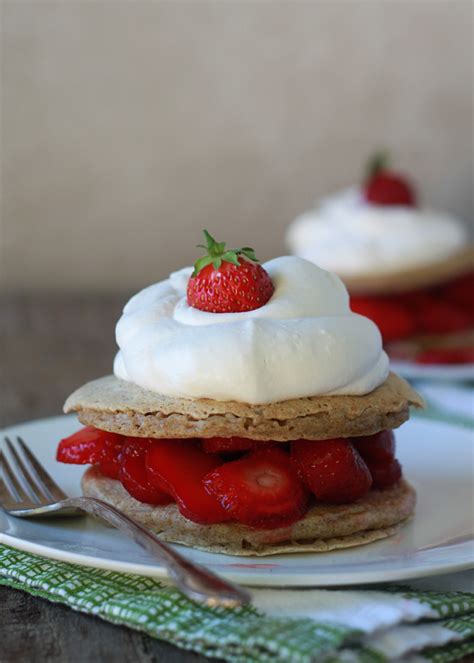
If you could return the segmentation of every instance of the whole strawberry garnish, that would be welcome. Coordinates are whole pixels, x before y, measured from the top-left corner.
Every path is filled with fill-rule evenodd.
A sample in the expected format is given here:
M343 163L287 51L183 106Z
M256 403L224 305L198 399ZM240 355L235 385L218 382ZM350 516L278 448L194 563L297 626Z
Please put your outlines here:
M227 250L224 242L216 242L207 230L203 230L208 246L198 245L207 250L207 254L196 261L193 274L189 280L187 288L187 300L189 305L200 310L216 313L242 312L260 308L270 299L274 291L274 287L268 274L258 262L255 256L254 250L248 247Z
M376 155L370 160L363 189L364 196L367 201L375 205L386 206L403 206L416 207L416 196L413 187L406 177L392 171L387 168L388 158L386 153L381 153Z

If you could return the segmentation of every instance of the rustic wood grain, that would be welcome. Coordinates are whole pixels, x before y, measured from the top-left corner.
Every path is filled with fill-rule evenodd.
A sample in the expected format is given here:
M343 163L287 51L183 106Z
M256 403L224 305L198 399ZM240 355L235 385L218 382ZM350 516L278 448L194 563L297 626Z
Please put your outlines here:
M132 630L107 623L93 617L76 612L62 605L55 605L11 588L0 588L0 663L78 663L120 661L120 663L197 663L206 659L191 653L184 652L168 644L156 640Z

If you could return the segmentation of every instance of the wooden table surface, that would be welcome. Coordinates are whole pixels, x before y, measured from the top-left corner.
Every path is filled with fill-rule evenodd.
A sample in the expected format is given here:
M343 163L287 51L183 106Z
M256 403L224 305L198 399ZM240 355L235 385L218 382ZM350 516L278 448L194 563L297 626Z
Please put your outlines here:
M114 328L122 306L129 296L125 293L122 297L60 296L0 296L0 428L23 421L60 414L65 397L83 382L110 372L115 349ZM188 653L129 629L116 626L15 590L0 587L0 663L78 663L118 661L122 663L183 663L205 661L203 657ZM467 658L458 663L473 663Z
M45 296L0 296L0 428L26 420L60 414L64 398L81 383L110 372L114 353L114 327L127 294L121 297ZM119 627L12 589L0 587L0 663L75 663L119 661L123 663L176 663L205 661L203 657L188 653L124 627Z

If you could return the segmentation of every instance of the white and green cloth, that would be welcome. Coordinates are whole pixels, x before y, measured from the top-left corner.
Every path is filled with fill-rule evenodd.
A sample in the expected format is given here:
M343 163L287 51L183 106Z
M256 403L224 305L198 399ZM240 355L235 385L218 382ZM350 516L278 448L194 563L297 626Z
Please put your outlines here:
M0 545L0 583L118 624L130 627L188 650L238 663L261 663L272 662L305 663L324 661L328 663L381 663L388 661L449 663L474 652L474 593L455 591L435 592L413 587L389 586L378 588L335 590L291 590L259 589L253 591L253 606L237 609L211 608L196 604L171 586L152 578L83 567L40 557ZM463 586L470 580L463 574Z
M237 663L287 662L292 663L383 663L390 660L399 663L448 663L471 655L474 662L474 572L417 581L407 586L387 585L376 587L329 590L307 589L298 590L254 589L252 606L235 610L204 607L189 600L173 587L155 579L78 566L44 558L0 545L0 583L118 624L138 630L187 650ZM442 387L420 390L428 396L429 407L424 416L472 427L473 391L461 388L446 395Z

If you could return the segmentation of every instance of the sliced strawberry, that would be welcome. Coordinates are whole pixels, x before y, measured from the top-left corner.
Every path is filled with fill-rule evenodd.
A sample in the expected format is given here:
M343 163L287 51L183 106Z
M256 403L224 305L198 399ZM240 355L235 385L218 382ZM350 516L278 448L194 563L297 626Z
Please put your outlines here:
M370 460L385 462L389 462L395 457L395 438L392 430L385 430L370 436L363 436L350 439L366 463Z
M121 456L123 444L121 442L119 445L107 452L107 457L100 460L99 465L100 470L103 475L109 478L117 480L119 478L119 474L121 465Z
M138 438L128 438L122 453L119 477L122 484L129 494L136 499L141 502L154 505L162 505L170 503L172 500L169 494L159 489L148 481L147 473L145 463L145 459L147 451L154 442L150 439Z
M146 453L146 462L147 476L151 484L162 490L164 489L173 496L179 507L180 511L184 516L197 523L208 524L223 522L230 519L228 515L216 499L206 491L203 481L203 477L223 463L218 456L205 453L197 446L191 442L182 440L155 440Z
M440 334L461 331L470 327L470 315L460 307L455 304L442 300L437 297L433 296L430 302L418 305L416 315L418 327L421 332L427 334Z
M222 438L224 437L216 437L201 440L202 448L206 453L231 453L250 450L259 450L272 447L279 443L271 441L257 441L246 438L236 437Z
M403 293L393 296L399 303L409 309L413 313L415 314L420 306L429 306L433 300L434 292L432 288L427 290L417 290Z
M372 479L372 484L373 488L386 488L396 483L402 477L402 469L398 459L392 458L389 462L371 459L366 460Z
M474 363L474 348L469 346L468 347L448 348L434 348L422 350L416 354L415 359L416 363L423 364L443 364L450 365Z
M99 464L102 473L111 478L117 479L120 466L120 456L123 445L126 439L125 436L105 431L89 426L82 429L70 436L61 440L58 447L56 457L57 461L69 464Z
M289 525L303 515L308 503L309 493L292 467L288 454L278 449L267 449L260 451L254 451L242 459L226 463L208 474L204 479L204 483L209 493L219 500L220 504L232 518L246 525L262 528L271 528Z
M370 489L372 482L371 476L366 464L353 444L348 439L338 438L329 440L313 441L299 440L291 443L291 455L299 474L319 501L330 503L347 503L355 501L365 495Z
M98 462L104 443L103 431L90 426L88 426L61 440L57 449L56 460L60 462L72 464L92 464Z
M216 242L208 232L204 230L206 242L207 255L196 261L194 271L187 285L187 301L190 306L205 311L216 313L240 312L254 310L264 305L271 297L274 291L274 287L269 275L259 263L252 248L248 247L228 250L224 242Z
M396 341L410 336L416 331L416 325L414 317L407 308L399 301L395 299L379 297L353 297L351 299L351 308L354 312L364 316L372 320L379 328L383 338L384 342Z
M474 311L474 272L473 272L448 283L442 288L443 296L449 301L451 301L461 306L471 313Z

